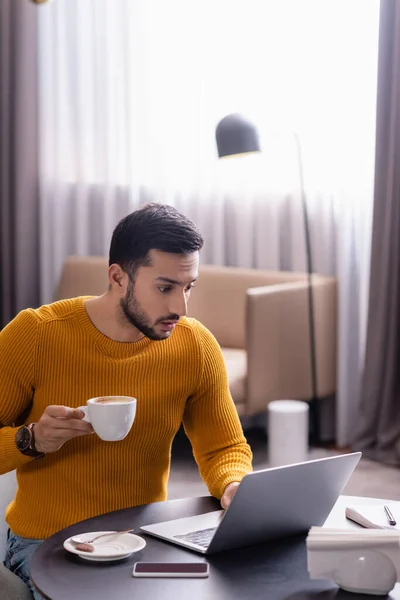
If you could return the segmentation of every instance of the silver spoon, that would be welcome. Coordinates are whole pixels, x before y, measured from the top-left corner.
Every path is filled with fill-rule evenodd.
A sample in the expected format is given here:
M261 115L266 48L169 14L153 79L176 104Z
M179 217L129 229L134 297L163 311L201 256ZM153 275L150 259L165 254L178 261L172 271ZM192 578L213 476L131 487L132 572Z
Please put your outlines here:
M74 544L91 544L95 541L103 537L121 535L121 534L130 533L134 531L133 529L128 529L126 530L118 531L106 533L104 534L98 535L90 539L85 540L83 539L79 536L75 536L71 537L70 541Z

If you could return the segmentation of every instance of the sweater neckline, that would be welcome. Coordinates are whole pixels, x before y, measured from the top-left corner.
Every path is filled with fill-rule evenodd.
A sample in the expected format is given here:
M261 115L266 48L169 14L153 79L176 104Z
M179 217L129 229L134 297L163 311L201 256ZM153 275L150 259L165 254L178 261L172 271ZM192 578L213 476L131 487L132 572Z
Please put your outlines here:
M86 309L85 302L94 296L86 296L76 298L76 315L81 325L85 331L93 339L100 349L110 357L119 358L128 358L140 354L153 341L145 336L139 340L134 342L122 342L116 341L110 338L97 329L91 320Z

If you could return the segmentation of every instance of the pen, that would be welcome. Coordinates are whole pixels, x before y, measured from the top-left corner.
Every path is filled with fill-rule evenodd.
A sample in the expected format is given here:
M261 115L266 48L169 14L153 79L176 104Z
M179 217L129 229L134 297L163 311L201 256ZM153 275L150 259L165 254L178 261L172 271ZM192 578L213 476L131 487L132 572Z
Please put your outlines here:
M396 525L396 521L393 516L388 506L384 505L384 508L386 515L388 521L391 526L395 526Z

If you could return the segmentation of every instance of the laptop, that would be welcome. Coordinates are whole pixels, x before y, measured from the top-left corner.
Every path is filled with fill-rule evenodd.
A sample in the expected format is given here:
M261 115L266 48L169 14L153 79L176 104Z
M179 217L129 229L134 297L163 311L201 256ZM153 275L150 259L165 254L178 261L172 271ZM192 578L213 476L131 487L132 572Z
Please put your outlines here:
M243 478L228 509L209 512L204 514L147 525L140 528L143 532L203 554L210 554L222 551L256 544L264 541L307 532L311 526L322 526L361 458L361 452L346 454L251 472Z

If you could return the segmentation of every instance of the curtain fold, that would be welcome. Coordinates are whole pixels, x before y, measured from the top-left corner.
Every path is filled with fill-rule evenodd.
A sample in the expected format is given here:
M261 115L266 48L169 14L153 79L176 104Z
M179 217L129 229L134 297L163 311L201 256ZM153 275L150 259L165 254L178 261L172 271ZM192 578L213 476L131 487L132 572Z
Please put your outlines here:
M24 0L2 0L0 4L0 327L6 324L21 309L38 305L39 301L38 174L38 156L37 53L37 7Z
M359 422L353 448L362 450L366 456L391 464L400 465L400 247L400 62L400 3L396 0L381 0L378 73L376 157L369 311L364 374L359 414Z

